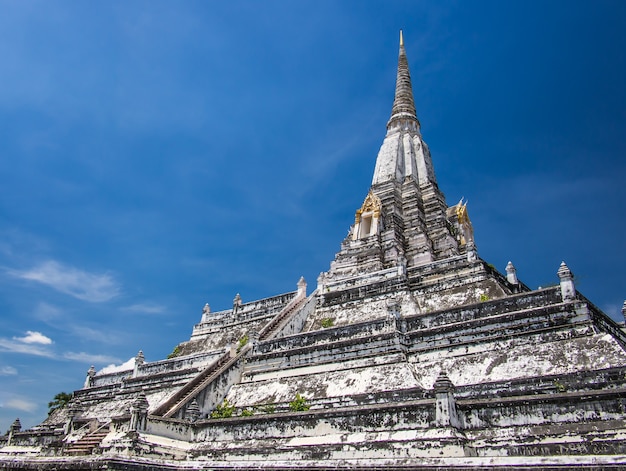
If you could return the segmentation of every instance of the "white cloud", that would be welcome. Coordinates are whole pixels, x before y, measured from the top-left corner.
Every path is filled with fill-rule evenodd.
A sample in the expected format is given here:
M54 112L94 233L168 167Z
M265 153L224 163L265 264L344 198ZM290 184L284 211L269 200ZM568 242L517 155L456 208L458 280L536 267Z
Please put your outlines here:
M19 270L11 270L7 273L15 277L27 280L34 281L47 285L61 292L82 300L92 302L105 302L117 296L120 292L118 284L110 274L95 274L86 272L76 268L63 265L55 261L47 261L29 270L17 271Z
M34 311L35 316L39 319L45 321L51 321L59 318L63 312L62 310L54 306L44 302L40 302L36 307Z
M161 305L156 304L144 303L138 303L129 306L123 307L122 310L132 312L150 314L159 314L165 312L165 307Z
M54 358L55 354L46 347L35 344L29 344L19 341L9 339L5 338L0 338L0 351L6 351L14 353L20 353L46 357L50 358Z
M94 354L90 354L83 352L75 353L77 352L67 352L63 354L63 358L69 360L78 361L91 364L114 363L118 363L122 360L108 355Z
M52 340L39 332L33 331L27 331L26 336L22 337L13 337L13 340L28 344L38 344L47 345L52 344Z
M37 404L33 402L28 401L21 399L10 399L4 403L4 406L8 408L15 409L27 412L34 412L37 408Z
M9 366L3 366L1 367L0 368L0 376L4 376L15 375L17 374L17 370L13 367Z
M105 367L98 371L98 374L105 374L124 371L133 370L135 363L135 358L133 357L128 360L120 365L111 364Z

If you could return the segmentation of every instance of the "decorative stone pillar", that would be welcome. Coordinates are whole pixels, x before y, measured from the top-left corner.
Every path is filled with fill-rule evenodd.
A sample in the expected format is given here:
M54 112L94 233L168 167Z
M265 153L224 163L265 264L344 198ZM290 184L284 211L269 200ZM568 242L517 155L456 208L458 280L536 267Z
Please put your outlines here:
M433 386L436 400L436 426L441 427L448 427L461 428L456 409L456 403L453 392L455 387L444 371L441 371Z
M191 422L195 422L200 418L201 414L200 407L195 397L189 404L186 408L185 413L185 419Z
M241 294L237 293L233 301L233 316L236 316L242 304L242 300L240 295Z
M140 350L135 358L134 368L133 373L133 378L137 377L139 372L139 368L145 363L145 358L142 350Z
M307 285L307 284L303 276L302 275L297 284L298 289L297 292L297 296L298 298L302 298L306 297Z
M15 434L21 431L22 426L19 418L16 418L14 422L10 425L9 432L7 442L7 446L11 445L12 440Z
M93 386L94 380L96 373L95 367L92 364L87 373L86 379L84 384L84 388L89 388Z
M147 413L149 406L145 393L142 391L139 396L135 399L131 405L130 410L131 415L130 426L130 431L144 431L147 426Z
M573 274L567 266L563 260L560 266L557 274L560 280L561 294L563 302L572 301L576 299L576 294L575 285L573 279Z
M203 308L202 313L202 321L208 321L211 311L210 307L208 303L206 303Z
M317 288L318 294L323 294L325 288L324 284L325 280L325 272L320 272L320 273L317 279Z
M509 261L505 269L507 274L506 277L508 282L513 285L517 285L519 283L518 279L516 275L516 270L514 266L511 261Z

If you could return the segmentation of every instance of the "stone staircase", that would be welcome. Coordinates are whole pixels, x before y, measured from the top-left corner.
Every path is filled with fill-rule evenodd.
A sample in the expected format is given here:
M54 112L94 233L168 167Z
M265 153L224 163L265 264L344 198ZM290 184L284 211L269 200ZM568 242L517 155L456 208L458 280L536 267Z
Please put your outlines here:
M108 429L104 429L100 428L93 432L87 434L78 440L67 445L64 452L69 455L90 455L96 447L98 447L102 441L108 434Z
M225 353L215 362L203 370L183 387L173 396L154 411L152 415L170 417L176 412L192 397L218 374L226 368L227 368L243 354L248 349L244 348L239 354L231 358L230 352Z
M240 361L248 352L252 348L252 344L247 344L238 352L233 357L230 351L225 353L214 363L204 370L183 387L173 396L154 411L152 415L170 418L175 417L188 402L199 395L211 385L216 379L221 377L231 368L237 367ZM306 296L296 298L290 302L273 318L268 323L259 333L259 339L263 340L271 338L278 334L293 315L298 312L307 301Z
M281 329L288 319L302 307L307 300L306 296L301 298L297 298L291 302L262 329L259 333L259 340L267 340L273 337L280 332Z

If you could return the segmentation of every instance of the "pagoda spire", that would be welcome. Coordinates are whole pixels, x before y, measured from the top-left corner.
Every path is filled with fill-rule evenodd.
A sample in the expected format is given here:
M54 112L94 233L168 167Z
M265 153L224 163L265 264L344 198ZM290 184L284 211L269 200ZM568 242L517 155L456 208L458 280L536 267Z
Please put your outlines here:
M401 30L395 94L392 109L391 116L387 124L387 134L378 155L372 184L376 185L392 181L403 183L407 178L415 181L422 185L436 182L428 149L421 137L420 124L417 118L407 57L404 45L403 35Z
M402 30L400 30L400 39L398 64L395 95L390 119L387 125L388 129L400 120L415 120L419 124L416 113L408 62L404 45Z

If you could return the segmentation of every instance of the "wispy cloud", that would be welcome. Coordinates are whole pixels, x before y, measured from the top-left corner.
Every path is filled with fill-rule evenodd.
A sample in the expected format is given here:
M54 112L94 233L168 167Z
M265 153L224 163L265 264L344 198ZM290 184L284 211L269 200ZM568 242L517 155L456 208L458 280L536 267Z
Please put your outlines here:
M27 412L34 412L37 408L37 403L32 402L21 399L10 399L4 403L4 406L8 408L15 409Z
M13 340L24 343L29 344L38 344L47 345L52 344L52 340L48 337L39 332L33 331L27 331L26 336L22 337L13 337Z
M128 306L122 308L123 311L139 313L144 314L159 314L164 313L166 309L165 306L160 305L156 304L144 303L139 303Z
M52 358L56 356L51 350L44 346L39 346L42 344L30 344L17 340L4 338L0 338L0 351L4 351L14 353L19 353Z
M109 328L103 329L96 329L84 326L72 325L70 328L72 332L84 340L94 341L109 345L124 343L126 340L126 333L122 333L113 331Z
M11 366L4 366L0 367L0 376L5 376L16 375L17 373L17 369Z
M63 354L63 358L70 360L93 364L101 364L120 363L121 360L119 358L107 355L95 354L91 354L83 352L75 353L77 352L67 352Z
M34 310L35 317L43 321L50 322L48 321L56 320L62 315L63 311L60 309L54 306L44 302L40 302Z
M96 274L87 272L73 267L67 266L55 261L47 261L29 270L9 270L8 273L15 277L27 280L38 282L51 287L56 290L82 300L92 302L103 302L108 301L118 295L120 291L118 284L110 274Z

